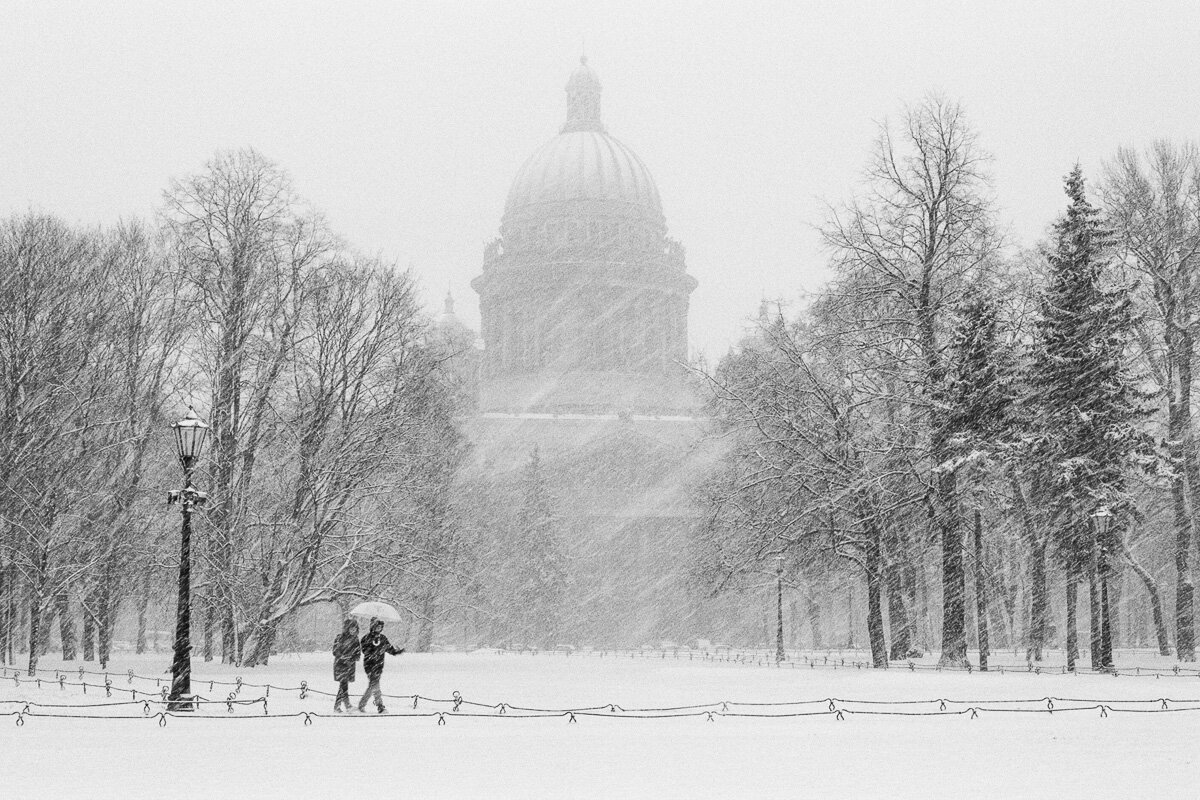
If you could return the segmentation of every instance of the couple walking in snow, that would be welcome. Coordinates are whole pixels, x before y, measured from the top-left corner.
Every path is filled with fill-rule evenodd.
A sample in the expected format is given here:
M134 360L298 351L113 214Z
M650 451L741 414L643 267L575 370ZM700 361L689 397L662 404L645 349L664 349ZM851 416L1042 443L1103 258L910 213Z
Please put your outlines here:
M334 678L339 684L334 710L338 712L350 710L349 683L355 680L356 663L361 654L364 670L368 679L368 685L357 705L358 712L364 712L367 701L372 696L379 714L387 711L383 702L380 681L384 666L385 654L398 655L404 652L403 648L393 647L382 631L385 623L372 617L367 635L358 639L359 625L352 619L345 620L342 633L336 638L333 646L334 666Z

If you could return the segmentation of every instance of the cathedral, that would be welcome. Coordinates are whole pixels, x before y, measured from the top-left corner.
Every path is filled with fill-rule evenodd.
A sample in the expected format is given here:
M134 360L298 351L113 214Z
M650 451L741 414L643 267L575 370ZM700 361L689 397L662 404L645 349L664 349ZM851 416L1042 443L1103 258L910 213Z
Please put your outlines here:
M584 58L567 83L567 118L559 134L534 153L519 170L508 196L498 238L486 247L482 273L472 284L480 296L485 376L498 379L543 373L598 372L660 377L687 359L687 301L697 282L686 273L683 247L668 237L657 186L639 156L607 132L601 118L601 85Z
M535 448L544 464L558 525L570 556L576 622L565 635L580 644L627 646L683 639L691 633L682 559L686 536L704 517L696 491L712 461L702 397L686 367L688 298L698 283L687 272L683 246L669 237L658 188L639 155L608 132L601 116L601 84L584 57L566 84L566 119L557 135L527 158L511 183L497 238L485 247L481 274L471 282L480 302L482 351L473 351L470 369L476 409L466 427L473 446L469 472L485 482L515 485ZM463 334L448 297L442 328Z

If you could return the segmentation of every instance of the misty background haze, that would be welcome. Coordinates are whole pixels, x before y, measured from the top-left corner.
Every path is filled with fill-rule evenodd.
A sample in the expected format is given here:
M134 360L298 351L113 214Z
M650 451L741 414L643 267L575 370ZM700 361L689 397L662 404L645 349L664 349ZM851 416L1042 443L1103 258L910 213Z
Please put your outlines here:
M396 790L420 797L943 797L1193 797L1200 541L1200 350L1200 3L1175 2L356 2L0 2L0 656L0 789L15 797L312 797Z
M511 176L561 122L564 79L584 48L605 84L604 115L610 130L640 155L658 183L671 236L687 246L689 271L700 283L690 302L690 347L715 361L737 338L762 297L797 302L829 276L816 227L826 219L825 205L851 197L880 121L935 90L960 101L992 162L1000 216L1014 246L1033 246L1061 207L1061 179L1076 160L1093 173L1121 145L1142 146L1155 138L1184 139L1200 128L1200 62L1194 57L1200 10L1195 3L984 2L833 3L357 3L53 4L4 1L0 6L0 67L6 116L0 131L0 212L51 211L74 223L99 224L151 214L170 179L197 171L219 149L253 146L289 171L298 190L358 249L415 268L426 306L435 311L449 288L461 319L478 331L478 301L468 282L479 273L483 244L495 236Z

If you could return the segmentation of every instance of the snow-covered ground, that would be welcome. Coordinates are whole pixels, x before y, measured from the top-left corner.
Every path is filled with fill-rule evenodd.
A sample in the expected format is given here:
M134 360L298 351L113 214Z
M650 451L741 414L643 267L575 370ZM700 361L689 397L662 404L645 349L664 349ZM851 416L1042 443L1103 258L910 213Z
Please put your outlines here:
M0 683L0 780L5 796L58 798L325 797L597 797L614 798L915 797L1192 798L1200 796L1196 754L1200 740L1200 676L1172 673L1173 662L1147 653L1119 653L1118 665L1164 671L1164 676L1057 675L1053 654L1042 674L1029 673L1017 658L992 658L1007 669L986 674L901 668L882 671L854 668L862 653L819 654L815 669L794 654L784 669L772 667L767 654L741 653L720 661L671 653L537 654L427 653L391 658L383 682L389 714L332 715L330 659L324 654L282 655L252 671L196 661L192 690L212 702L193 715L163 716L155 678L167 686L169 654L118 657L106 676L78 673L78 666L45 659L40 684L10 668ZM361 671L353 688L366 688Z

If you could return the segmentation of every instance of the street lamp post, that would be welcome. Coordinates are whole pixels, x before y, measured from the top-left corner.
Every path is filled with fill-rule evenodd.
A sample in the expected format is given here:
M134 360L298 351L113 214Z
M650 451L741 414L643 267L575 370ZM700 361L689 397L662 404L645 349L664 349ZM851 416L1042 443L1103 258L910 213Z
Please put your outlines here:
M190 559L191 514L194 507L203 505L207 500L207 495L196 490L192 483L192 472L199 459L209 426L199 418L191 407L186 416L171 426L175 435L177 451L184 474L184 489L168 492L168 504L180 503L182 515L181 544L176 627L171 689L168 699L168 711L192 711L190 695Z
M1100 586L1100 654L1101 658L1100 671L1110 672L1114 670L1109 599L1108 589L1109 555L1106 536L1111 522L1112 514L1106 506L1101 506L1091 515L1094 523L1097 540L1095 549L1098 553L1097 576Z
M782 580L784 564L784 559L782 555L777 555L776 560L777 590L777 639L776 660L777 664L785 660L786 657L784 647L783 598L783 587Z

